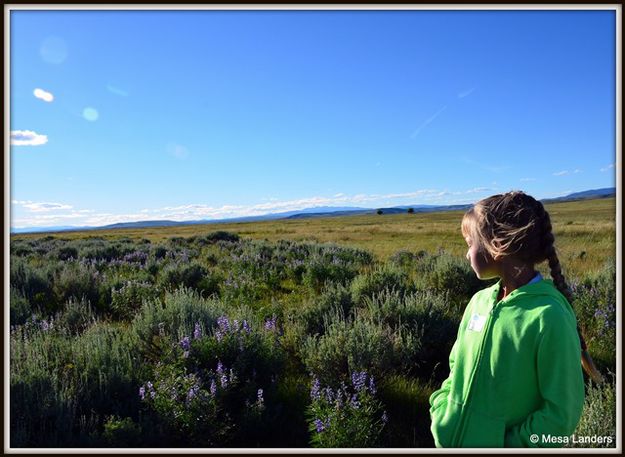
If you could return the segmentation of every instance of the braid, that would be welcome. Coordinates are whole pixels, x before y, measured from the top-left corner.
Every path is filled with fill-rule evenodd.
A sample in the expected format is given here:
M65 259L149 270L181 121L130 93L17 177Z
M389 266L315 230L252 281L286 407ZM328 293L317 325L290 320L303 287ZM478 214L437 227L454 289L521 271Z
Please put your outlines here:
M552 231L552 227L549 216L540 203L542 209L543 217L544 237L543 241L545 249L544 256L548 262L552 278L557 289L562 293L569 303L572 303L573 297L572 293L566 282L565 278L562 272L560 262L554 244L554 237ZM576 325L581 347L581 360L582 366L588 375L598 384L603 383L603 377L595 366L591 356L588 352L586 343L579 325Z

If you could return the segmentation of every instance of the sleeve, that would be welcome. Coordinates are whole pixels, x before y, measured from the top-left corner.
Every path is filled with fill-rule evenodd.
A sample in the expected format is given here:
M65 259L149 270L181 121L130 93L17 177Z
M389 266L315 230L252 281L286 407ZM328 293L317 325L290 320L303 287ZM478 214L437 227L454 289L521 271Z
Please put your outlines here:
M562 446L552 441L543 441L543 435L567 437L574 432L581 416L584 401L585 389L581 363L581 350L576 328L562 323L562 315L559 321L553 321L545 327L544 333L538 345L536 364L539 390L543 400L542 408L534 412L522 422L508 429L505 438L505 447L531 447Z

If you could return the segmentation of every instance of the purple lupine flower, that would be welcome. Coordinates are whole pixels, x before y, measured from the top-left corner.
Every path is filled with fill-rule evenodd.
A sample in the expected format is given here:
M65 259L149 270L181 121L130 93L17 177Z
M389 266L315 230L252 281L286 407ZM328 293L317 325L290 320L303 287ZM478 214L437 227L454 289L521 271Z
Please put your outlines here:
M190 338L186 335L179 343L184 352L183 353L183 357L186 358L189 356L190 350Z
M220 378L220 383L222 388L227 388L228 384L228 378L224 373Z
M217 388L215 380L211 380L211 385L210 383L209 391L212 397L215 397L217 389Z
M189 390L187 394L187 400L188 402L192 400L192 399L196 397L199 391L199 386L197 385L193 385Z
M357 394L355 394L351 397L350 402L350 406L355 409L359 409L359 408L361 405L360 400L359 402Z
M310 393L310 396L312 400L320 400L321 396L320 387L320 382L318 378L314 378L313 381Z
M221 331L226 333L230 331L230 324L229 320L226 316L222 316L217 319L217 323Z
M142 385L139 389L139 395L142 401L143 400L145 399L145 387L143 386Z
M345 390L343 389L339 390L337 390L336 400L335 405L335 409L338 410L342 409L343 405L343 397Z
M202 330L199 322L196 322L193 334L193 338L196 340L201 338L202 336Z
M261 388L259 388L257 392L257 401L259 404L263 404L264 402L263 393L263 389Z
M243 323L243 330L248 334L252 333L251 332L251 329L247 320L244 320Z
M382 416L381 419L384 424L388 423L388 416L386 411L384 411Z
M235 319L234 321L233 319L233 325L232 323L233 330L234 332L238 332L239 328L239 321Z
M276 317L274 314L271 319L266 320L264 327L265 329L271 331L276 330Z
M147 383L147 387L151 398L155 398L156 394L153 384L149 381Z
M363 372L354 372L351 377L352 379L352 383L356 391L360 392L361 391L366 388L366 381L367 375L365 371L361 371Z
M219 330L215 333L215 337L218 342L221 342L223 338L223 333Z
M316 428L317 433L320 433L324 431L325 429L325 425L323 421L319 419L315 419L314 423Z
M329 387L327 387L323 389L323 392L326 400L330 403L332 402L334 398L334 394L333 390Z
M370 390L372 395L375 395L377 391L374 381L373 377L371 376L369 379L369 390Z
M217 368L216 367L216 372L221 375L223 374L224 370L224 369L223 365L221 361L218 361Z

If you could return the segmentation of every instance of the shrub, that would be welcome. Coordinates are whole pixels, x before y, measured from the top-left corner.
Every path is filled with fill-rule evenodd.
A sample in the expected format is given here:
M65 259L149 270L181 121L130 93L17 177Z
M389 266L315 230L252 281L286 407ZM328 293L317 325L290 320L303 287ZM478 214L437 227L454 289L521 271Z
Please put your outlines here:
M342 315L347 316L350 314L353 304L351 292L349 288L340 284L330 283L322 292L320 295L310 299L303 307L299 307L293 310L295 320L302 322L305 333L311 335L325 333L325 323L324 316L339 311Z
M349 386L343 383L337 388L323 387L318 378L313 378L310 392L311 404L308 409L309 427L312 447L321 447L344 448L351 447L362 448L379 446L382 431L388 419L381 403L376 397L377 390L373 378L363 371L351 373L351 382Z
M495 282L485 282L477 278L470 265L465 259L442 252L434 256L424 256L419 259L415 271L416 276L415 281L418 289L429 290L439 293L447 293L450 306L460 309L463 309L473 295L480 290Z
M396 291L387 290L366 300L366 306L358 311L361 315L403 331L419 341L419 349L417 353L406 354L407 358L402 358L398 363L397 368L418 376L425 380L432 378L441 380L448 375L448 356L457 335L458 326L462 315L449 307L447 295L441 295L430 292L419 291L403 296Z
M107 446L114 447L137 447L141 445L142 441L142 432L140 424L135 423L129 416L121 419L117 416L111 416L104 424L104 431L102 436Z
M82 300L78 300L72 297L61 312L56 317L56 323L60 330L67 332L68 335L77 335L82 333L96 321L96 317L89 302L85 301L84 298Z
M193 263L186 265L181 265L177 263L172 263L163 268L159 281L160 286L171 290L181 287L193 289L208 295L219 293L219 279L205 268L197 263Z
M614 259L610 259L599 272L594 275L585 278L580 282L574 280L570 283L573 294L573 306L590 351L600 367L614 371L616 362L616 270Z
M332 316L326 315L324 324L326 331L322 336L310 336L305 339L302 350L302 359L308 370L315 375L323 382L329 384L337 380L345 380L350 371L366 371L377 377L393 372L400 372L407 369L417 357L420 346L419 338L414 334L402 328L393 329L390 325L375 321L367 316L358 316L353 320L345 319L340 312Z
M53 326L43 321L22 326L11 333L11 444L15 446L44 447L70 447L85 442L84 427L80 424L85 420L99 421L107 415L128 416L138 409L138 402L131 393L142 375L142 368L133 351L135 344L127 333L104 324L95 324L78 336L71 335L56 321Z
M616 447L616 386L614 374L610 380L600 386L589 383L586 387L586 397L582 414L580 421L576 429L575 434L579 443L569 443L568 447L597 448L611 448ZM611 437L611 443L607 439L603 442L587 443L581 441L592 437Z
M80 300L85 299L100 312L104 313L108 312L110 304L110 291L105 283L105 278L94 265L87 263L72 262L65 263L57 273L54 279L53 289L58 303L65 303L72 299Z
M231 319L224 315L219 317L215 327L209 332L205 332L200 322L196 323L192 335L182 337L179 342L171 346L171 350L155 367L153 381L146 382L139 388L139 396L164 421L177 433L178 440L192 446L262 445L263 431L272 425L266 421L273 415L266 410L274 408L269 402L274 397L277 377L282 372L283 354L277 342L278 335L275 320L266 321L262 326L247 320Z
M218 241L222 241L236 243L240 241L240 238L238 234L224 231L216 231L208 234L202 238L197 237L199 242L203 241L210 244L214 243Z
M55 298L53 290L53 271L52 267L44 268L36 268L31 266L25 259L19 258L11 258L10 283L30 304L33 310L40 310L47 313L55 312L57 300Z
M22 296L14 286L10 286L10 325L20 325L25 323L27 319L31 316L32 312L30 305L27 299Z
M363 304L366 298L371 298L374 294L378 294L384 291L389 291L394 290L404 294L409 288L406 274L400 270L387 267L377 268L371 272L357 276L353 281L351 285L352 296L355 304Z
M159 297L159 289L152 284L146 282L136 281L128 281L118 289L113 289L111 295L111 308L114 318L121 320L131 320L136 314L141 307L142 303L147 300L153 300Z
M132 331L137 337L140 354L152 360L159 360L166 349L173 341L177 341L184 335L188 335L192 333L198 321L203 328L211 328L216 322L218 317L226 313L226 307L220 300L213 297L209 298L202 298L197 291L182 288L171 292L166 292L163 301L156 299L143 302L142 306L139 312L134 318L131 325Z

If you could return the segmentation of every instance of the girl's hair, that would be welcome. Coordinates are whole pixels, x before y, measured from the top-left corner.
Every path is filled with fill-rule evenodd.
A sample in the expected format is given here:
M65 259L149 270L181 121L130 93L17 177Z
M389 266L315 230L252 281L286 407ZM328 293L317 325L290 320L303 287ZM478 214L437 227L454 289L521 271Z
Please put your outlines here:
M491 196L476 203L464 216L462 222L462 234L477 244L494 258L513 256L522 261L535 265L547 260L555 286L571 304L573 297L564 277L556 251L550 218L542 203L520 191L513 191L508 193ZM582 367L596 383L604 381L588 353L586 344L578 324L577 328L582 351Z

